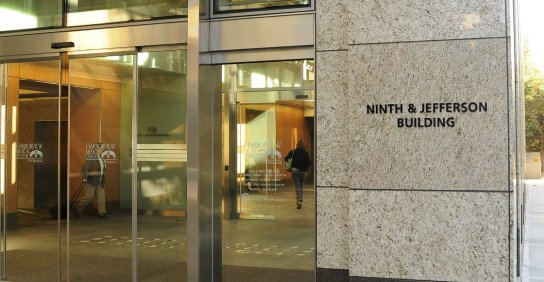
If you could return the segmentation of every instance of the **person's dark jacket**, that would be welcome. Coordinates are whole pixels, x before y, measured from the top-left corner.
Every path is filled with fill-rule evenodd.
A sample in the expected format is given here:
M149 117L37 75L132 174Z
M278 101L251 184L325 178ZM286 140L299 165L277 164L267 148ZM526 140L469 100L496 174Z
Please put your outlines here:
M104 162L103 174L101 175L100 161L98 160L87 160L83 168L82 175L83 179L86 179L88 183L94 186L98 186L99 184L104 185L106 176L106 170L105 172L106 167Z
M291 158L292 158L292 160L291 167L305 172L309 170L308 169L310 165L310 159L309 154L305 150L300 148L296 148L296 149L289 152L285 158L285 162L286 161Z

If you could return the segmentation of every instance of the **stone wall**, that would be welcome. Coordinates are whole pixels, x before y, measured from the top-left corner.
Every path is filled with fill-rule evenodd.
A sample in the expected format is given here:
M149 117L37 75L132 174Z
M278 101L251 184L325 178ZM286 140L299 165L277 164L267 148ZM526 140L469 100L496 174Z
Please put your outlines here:
M411 1L407 0L372 0L358 1L316 0L317 132L317 155L318 235L317 250L318 280L331 280L340 277L462 281L504 281L513 279L512 221L513 195L512 175L513 95L511 85L512 68L510 44L510 1L444 0ZM372 114L367 107L389 104L397 105L397 111ZM486 107L478 111L462 110L461 103L480 103ZM399 127L399 119L403 119L421 121L421 127ZM436 119L453 121L443 126L436 126ZM411 104L416 112L408 111ZM426 128L425 122L435 124Z

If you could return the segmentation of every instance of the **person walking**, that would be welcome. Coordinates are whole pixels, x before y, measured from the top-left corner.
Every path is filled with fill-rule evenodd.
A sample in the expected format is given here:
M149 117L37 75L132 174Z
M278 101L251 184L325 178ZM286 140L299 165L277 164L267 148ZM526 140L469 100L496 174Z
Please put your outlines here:
M309 153L305 149L305 145L303 140L299 140L296 145L296 148L288 153L284 160L287 161L291 158L291 169L290 169L292 181L295 187L296 192L297 202L296 200L297 209L301 209L302 205L303 197L303 187L307 174L310 164L310 160Z
M91 158L87 159L82 171L82 182L86 183L84 192L84 196L74 210L74 214L77 218L88 204L96 197L98 212L98 216L101 218L107 218L105 202L105 192L104 187L106 176L106 165L101 155L104 150L101 148L97 150L97 154Z

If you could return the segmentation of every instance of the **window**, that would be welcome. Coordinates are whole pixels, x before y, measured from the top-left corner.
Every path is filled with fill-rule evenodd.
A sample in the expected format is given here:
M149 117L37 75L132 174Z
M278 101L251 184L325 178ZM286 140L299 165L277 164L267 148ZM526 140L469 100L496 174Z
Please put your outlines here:
M58 27L62 25L62 0L5 0L0 2L0 31L8 31L40 28L49 27Z
M137 21L161 18L187 16L187 0L110 0L106 1L88 0L68 0L68 5L67 26L74 26L120 22Z
M271 8L294 7L302 7L310 5L310 0L216 0L216 12L224 12L246 10L253 10Z

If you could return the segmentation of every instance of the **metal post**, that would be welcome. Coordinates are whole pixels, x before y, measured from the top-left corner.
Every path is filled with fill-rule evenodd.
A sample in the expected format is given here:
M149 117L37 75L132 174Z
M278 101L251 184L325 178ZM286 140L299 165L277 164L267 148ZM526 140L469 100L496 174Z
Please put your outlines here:
M188 244L187 255L187 281L201 281L200 272L200 246L199 189L199 93L199 80L200 18L200 9L199 0L188 0L188 20L187 87L187 160L187 240Z
M188 243L187 258L187 281L221 281L221 195L220 188L221 178L221 104L220 87L221 75L220 67L200 64L200 0L188 0L187 96L187 148L188 152L187 167L187 239Z
M137 230L138 232L137 218L138 180L137 154L138 120L138 71L137 54L133 56L133 81L132 116L132 153L131 157L132 167L132 217L132 265L133 281L138 281L137 248Z
M71 101L72 93L70 77L72 64L69 60L68 64L68 68L67 81L68 86L67 111L67 144L66 148L67 160L66 164L67 168L66 183L67 183L66 204L67 202L66 221L67 223L66 232L66 281L70 281L70 220L71 210L70 206L71 190L70 180L71 168L71 154L70 150L71 146Z
M237 115L236 92L230 92L227 103L228 105L228 109L229 127L227 132L229 141L228 143L229 159L229 173L228 171L229 178L228 197L229 201L230 211L228 215L228 219L239 219L238 191L237 182L238 165L238 156L237 152L238 148L237 139L238 138L237 127L238 120L237 119Z
M60 282L62 274L61 249L61 221L60 221L62 209L61 206L61 139L61 106L62 84L63 68L63 64L68 62L67 53L60 53L59 70L58 92L57 99L57 153L57 272L58 270L57 280Z

